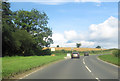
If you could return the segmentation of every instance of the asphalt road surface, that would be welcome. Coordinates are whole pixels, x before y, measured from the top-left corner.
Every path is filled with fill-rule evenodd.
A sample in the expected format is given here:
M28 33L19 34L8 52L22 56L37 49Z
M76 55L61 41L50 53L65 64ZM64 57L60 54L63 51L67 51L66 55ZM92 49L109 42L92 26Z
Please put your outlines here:
M49 65L49 66L42 69L34 73L30 74L30 75L23 78L24 79L95 79L96 81L100 81L100 79L118 79L118 67L114 66L110 64L105 63L102 61L97 59L97 56L99 55L92 55L88 56L81 56L80 59L67 59L54 64Z

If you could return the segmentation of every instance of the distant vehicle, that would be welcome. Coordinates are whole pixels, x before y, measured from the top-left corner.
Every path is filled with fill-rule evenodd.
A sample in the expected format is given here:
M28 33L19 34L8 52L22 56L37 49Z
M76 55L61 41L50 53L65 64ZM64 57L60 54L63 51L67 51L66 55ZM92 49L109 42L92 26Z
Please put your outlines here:
M73 52L71 56L71 58L80 58L80 54L77 52Z
M84 56L89 56L89 53L88 52L84 52Z

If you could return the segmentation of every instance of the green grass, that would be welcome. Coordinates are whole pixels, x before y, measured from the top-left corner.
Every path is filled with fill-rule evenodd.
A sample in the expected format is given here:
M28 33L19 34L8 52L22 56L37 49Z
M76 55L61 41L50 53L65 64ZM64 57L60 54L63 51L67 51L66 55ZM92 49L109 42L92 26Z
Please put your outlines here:
M104 54L111 54L113 52L109 51L99 51L101 52L97 51L93 51L95 52L90 51L89 54L91 55ZM58 56L60 55L67 56L67 53L52 53ZM79 52L79 53L82 57L84 54L84 52ZM72 52L67 52L70 53Z
M67 53L52 53L55 54L57 56L63 56L63 57L67 56Z
M108 62L116 65L119 65L120 67L120 63L118 64L118 57L113 56L112 54L107 54L109 55L103 55L99 56L100 59ZM120 60L120 59L119 58L119 60Z
M65 56L30 56L26 57L20 56L14 56L12 57L3 57L2 60L2 78L5 78L16 74L17 73L21 73L27 71L25 70L29 70L36 67L40 67L41 66L49 63L55 61L62 59L65 59L63 57Z
M88 53L91 55L104 54L111 54L111 51L106 51L108 52L102 52L92 53ZM63 57L67 56L67 53L52 53L55 54L57 56L65 56ZM84 53L79 53L81 57L82 55L83 57ZM70 52L70 54L71 54L71 53Z

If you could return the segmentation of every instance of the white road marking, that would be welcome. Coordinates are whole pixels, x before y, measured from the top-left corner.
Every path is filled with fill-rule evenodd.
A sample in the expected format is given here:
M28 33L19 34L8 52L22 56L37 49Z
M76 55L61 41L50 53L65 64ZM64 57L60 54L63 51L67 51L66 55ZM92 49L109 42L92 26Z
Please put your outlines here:
M100 81L98 77L97 79L96 77L88 67L86 66L84 58L83 57L83 62L88 71L91 72L92 76L95 77L96 80L99 81Z
M28 74L18 79L22 79L38 71L44 69L42 68L39 69Z
M99 81L100 81L99 78L95 78Z
M88 70L90 72L92 71L85 65L85 66Z
M85 64L84 60L83 63Z
M99 79L97 78L96 78L97 80Z
M84 57L83 59L83 63L85 64Z
M85 63L84 59L83 57L83 62L85 65L85 66L90 73L92 71L87 67Z

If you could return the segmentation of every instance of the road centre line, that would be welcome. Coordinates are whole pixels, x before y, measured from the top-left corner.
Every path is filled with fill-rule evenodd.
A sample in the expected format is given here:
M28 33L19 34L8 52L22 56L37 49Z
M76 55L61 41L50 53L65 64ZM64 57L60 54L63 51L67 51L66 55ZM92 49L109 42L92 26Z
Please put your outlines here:
M88 70L90 72L92 71L85 65L85 66Z
M91 71L91 70L85 65L85 66L90 73ZM83 59L83 63L85 64L84 58Z
M85 64L84 57L83 59L83 63Z
M100 81L99 78L95 78L99 81Z
M100 81L99 78L97 78L87 66L85 63L84 57L85 58L84 56L83 61L83 62L86 68L90 73L91 71L92 76L94 76L97 81Z
M83 63L85 64L84 60Z

